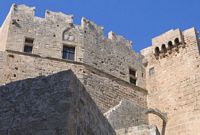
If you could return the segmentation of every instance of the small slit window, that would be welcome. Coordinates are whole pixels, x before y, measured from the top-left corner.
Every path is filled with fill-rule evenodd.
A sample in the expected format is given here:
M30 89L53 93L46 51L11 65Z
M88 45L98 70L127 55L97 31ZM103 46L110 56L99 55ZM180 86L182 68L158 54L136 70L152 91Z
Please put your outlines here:
M163 53L166 53L167 51L167 49L164 43L161 47Z
M75 47L71 47L64 45L63 48L63 53L62 57L63 59L74 60L75 58Z
M155 55L158 56L159 56L160 51L158 46L157 48L156 46L155 51Z
M30 38L25 38L24 52L28 53L32 53L33 47L33 45L34 39Z
M155 74L155 70L153 66L152 68L149 69L149 76L153 76Z
M130 83L136 85L137 79L136 74L136 70L132 69L129 69L129 79Z

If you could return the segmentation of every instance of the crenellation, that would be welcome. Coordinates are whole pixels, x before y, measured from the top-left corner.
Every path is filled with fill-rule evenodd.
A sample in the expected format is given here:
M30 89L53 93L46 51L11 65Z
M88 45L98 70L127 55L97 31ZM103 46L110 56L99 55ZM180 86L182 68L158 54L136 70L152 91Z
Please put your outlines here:
M55 23L59 23L57 24L61 23L64 23L73 24L73 15L67 15L61 12L55 12L47 10L46 9L45 15L45 19L48 21L53 21Z
M82 17L81 22L81 26L85 33L90 32L96 32L94 33L98 34L99 37L102 37L103 35L104 28L101 26L99 26L93 22L89 20L84 17Z
M23 4L21 5L14 4L10 7L12 8L10 9L13 13L13 15L21 14L25 14L25 15L33 18L35 15L35 7L30 7Z
M163 44L168 45L169 40L170 42L171 40L172 44L175 44L175 39L177 38L181 41L179 42L183 42L184 39L183 38L182 31L179 29L174 29L176 30L171 30L162 34L161 35L156 37L152 39L152 45L154 46L158 46L161 50L161 45Z
M46 57L58 58L62 58L62 52L63 46L75 47L75 53L74 60L87 63L87 64L92 65L105 71L108 73L113 71L116 76L129 82L128 68L130 67L136 69L138 73L137 84L138 86L145 87L144 80L141 75L144 74L143 64L136 62L141 59L139 54L137 54L131 49L132 43L121 36L115 35L116 38L111 39L104 37L103 32L103 27L97 25L93 22L86 19L82 17L81 26L72 24L73 20L71 15L66 15L62 13L58 13L50 11L47 11L44 19L42 18L27 15L26 13L22 14L16 12L16 15L10 17L12 20L16 20L10 27L8 33L8 38L6 48L6 50L11 50L23 52L25 40L27 38L33 39L32 53ZM21 6L16 6L21 10L29 10L33 11L33 8L29 8L23 5ZM117 67L115 67L115 62L118 62ZM129 59L127 54L132 55ZM68 19L68 24L64 21ZM93 52L97 52L94 55L94 59L93 56ZM128 63L126 64L122 61L127 61ZM103 66L99 66L103 61ZM111 56L115 53L115 57ZM95 60L94 63L91 59ZM116 57L119 57L117 61ZM31 20L28 18L31 17ZM136 61L132 61L132 59ZM87 49L92 48L94 49ZM90 60L90 62L87 61Z
M158 108L162 111L167 113L168 119L166 134L180 134L180 132L186 134L196 134L197 132L190 131L193 129L198 129L194 126L188 126L187 122L197 123L194 125L199 125L199 121L194 119L199 119L199 116L197 112L194 108L198 109L196 96L197 94L194 89L199 89L194 82L196 82L199 75L199 70L198 66L200 61L199 62L200 55L199 57L198 40L196 30L193 28L191 28L181 32L182 39L185 41L180 42L179 46L176 50L176 45L170 54L167 53L164 58L161 51L158 58L155 57L155 46L153 45L149 48L142 50L142 54L144 55L148 62L146 69L146 90L147 88L149 93L148 100L148 107ZM156 124L161 131L161 126L159 123L159 119L151 115L149 118L150 123ZM169 31L166 35L165 39L167 42L168 38L167 37L174 39L177 35L173 33L175 31ZM153 74L149 71L153 68L154 70ZM158 39L162 40L162 34ZM183 127L176 127L181 124ZM176 33L180 33L179 29ZM189 115L185 116L186 112ZM172 33L172 35L169 34Z
M118 135L126 134L126 130L130 130L130 134L139 128L141 124L152 124L157 126L160 132L162 129L162 122L160 118L151 114L143 116L142 111L151 108L157 108L162 112L167 114L166 135L193 134L200 133L198 126L200 117L199 113L200 111L200 78L200 46L198 34L194 27L183 31L179 29L172 29L152 39L152 45L144 49L138 54L132 48L132 42L120 35L118 35L113 32L109 32L107 37L104 36L104 28L83 17L80 25L73 24L73 15L67 15L60 12L46 11L45 18L35 16L35 8L24 5L19 5L13 4L9 13L0 29L0 84L2 85L17 81L40 76L48 76L64 70L71 70L77 77L84 86L94 102L96 103L101 112L105 112L111 109L109 113L114 115L110 120L115 123L113 127L117 127L120 131L117 133L124 132ZM147 128L151 126L145 126L144 132L148 132ZM135 104L131 105L127 102L121 101L129 101ZM157 127L151 129L156 133ZM130 113L136 109L138 112ZM129 112L125 110L130 108ZM136 121L129 121L130 119ZM129 117L126 113L130 114Z

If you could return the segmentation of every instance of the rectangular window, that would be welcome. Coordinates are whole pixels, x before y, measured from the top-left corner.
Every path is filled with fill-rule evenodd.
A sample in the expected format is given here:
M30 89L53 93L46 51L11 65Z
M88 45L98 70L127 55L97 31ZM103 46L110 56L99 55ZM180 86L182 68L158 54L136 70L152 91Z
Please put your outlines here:
M132 69L129 69L129 75L130 83L136 85L137 79L136 74L136 70Z
M63 56L62 57L63 59L74 60L75 54L75 47L73 47L65 46L64 44L63 49Z
M136 71L132 69L129 69L129 74L135 77L136 77Z
M135 84L136 86L136 79L135 79L131 77L130 78L130 82L131 84Z
M31 53L32 53L33 47L33 45L34 39L29 38L25 38L24 52Z

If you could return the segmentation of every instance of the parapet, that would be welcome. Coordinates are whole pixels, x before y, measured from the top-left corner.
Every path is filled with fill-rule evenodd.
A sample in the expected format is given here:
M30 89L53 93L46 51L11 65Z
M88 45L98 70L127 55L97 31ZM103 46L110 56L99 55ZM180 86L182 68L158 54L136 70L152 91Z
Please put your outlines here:
M179 29L172 29L152 39L152 46L144 49L140 52L144 55L147 56L152 54L154 55L156 59L163 58L166 56L170 55L172 52L176 52L179 53L180 48L185 48L186 46L185 40L184 37L184 32L183 32Z
M104 37L102 38L106 39L104 36L104 27L100 26L99 26L93 22L89 20L84 17L83 17L81 21L81 27L85 30L87 30L98 33L99 38L100 37ZM108 34L107 40L108 38L111 42L115 42L124 44L129 47L131 48L132 44L132 41L126 40L123 36L117 35L113 32L111 30Z
M46 9L45 18L42 19L55 22L73 23L73 15L67 15L61 12L55 12L47 10ZM14 14L17 13L18 13L19 16L20 14L23 15L28 16L32 18L36 17L37 18L35 15L35 7L31 7L24 5L19 5L13 4L11 8L11 12L12 10Z
M63 22L71 24L73 23L73 15L67 15L61 12L55 12L47 10L46 9L45 18L45 19L50 20L57 22Z
M83 29L93 31L98 33L98 34L103 36L103 34L104 28L101 26L99 26L93 22L89 20L84 17L82 17L81 22L81 26Z
M130 47L131 49L132 45L132 41L126 40L123 36L117 35L112 31L111 30L108 34L108 39L109 39L113 41L120 42L124 42L126 46Z
M23 13L27 15L34 16L35 16L35 7L30 7L23 4L21 5L13 4L11 8L12 11L14 11L14 13L17 12Z
M181 30L179 29L172 30L174 29L170 30L152 39L152 46L156 46L161 47L162 43L163 44L167 45L171 40L172 44L175 44L175 40L178 39L179 39L180 42L183 42L184 38L183 40L183 35Z

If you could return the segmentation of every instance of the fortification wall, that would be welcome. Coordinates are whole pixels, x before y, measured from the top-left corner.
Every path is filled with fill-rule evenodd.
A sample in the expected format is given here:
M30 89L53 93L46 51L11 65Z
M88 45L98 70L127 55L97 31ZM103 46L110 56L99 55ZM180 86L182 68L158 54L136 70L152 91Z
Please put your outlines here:
M47 76L42 76L34 78L22 80L15 82L10 83L0 87L1 104L0 109L0 135L26 135L30 134L39 135L60 135L58 134L67 135L116 135L115 131L112 128L106 118L105 118L83 86L73 73L74 72L68 71L64 71L62 72Z
M148 125L139 125L141 126L136 126L125 128L121 128L123 129L116 130L116 134L119 135L160 135L160 134L157 129L156 126Z
M46 11L45 18L40 18L35 16L35 7L28 7L24 5L16 5L14 4L11 8L11 13L7 16L10 17L10 21L7 25L9 27L6 45L6 50L11 50L16 51L23 52L24 46L25 38L29 38L34 39L33 46L33 54L39 55L43 57L49 57L62 59L63 45L75 47L75 61L82 62L92 66L105 72L113 75L128 82L129 82L129 68L136 70L137 84L135 85L145 88L145 71L141 61L142 61L142 57L140 54L136 54L131 48L131 42L126 40L122 36L118 36L111 32L109 34L108 38L103 36L103 28L88 20L82 17L81 25L77 25L73 24L73 16L55 12L50 11Z
M4 60L5 60L4 56L4 52L1 52L0 50L0 74L2 74L4 66Z
M118 105L112 108L104 114L113 128L114 129L116 130L130 127L137 126L141 125L148 124L148 117L145 113L147 110L147 108L143 108L142 106L138 106L137 103L133 102L129 100L122 100Z
M101 29L97 26L96 25L92 27L96 28L89 31L87 31L85 41L84 63L86 63L115 76L129 82L129 69L133 69L136 71L136 75L137 79L136 85L145 88L145 72L144 68L142 64L142 55L133 52L132 47L132 42L128 41L121 36L116 35L112 32L109 33L108 38L103 37L102 34L104 32L99 32Z
M111 108L117 105L121 100L125 99L130 100L136 103L140 106L144 108L147 108L147 98L146 100L147 95L147 91L141 88L134 85L131 85L125 81L119 79L109 75L110 74L104 73L101 72L103 71L96 70L89 68L86 67L86 68L83 78L84 76L84 85L94 99L101 109L104 112L108 111Z
M168 120L167 124L166 135L182 135L191 134L199 135L200 133L199 124L200 126L200 94L199 96L200 90L200 59L198 45L197 35L195 29L191 28L182 32L178 35L181 36L182 34L182 39L179 39L179 44L175 44L174 39L180 37L173 36L178 34L171 32L172 35L166 34L161 35L165 40L161 44L161 37L156 38L160 40L160 45L165 44L167 48L167 52L160 47L159 55L155 54L155 49L158 45L152 45L152 47L142 51L146 58L148 62L146 69L147 77L147 83L146 87L149 91L148 102L148 107L157 108L163 112L167 113ZM160 125L159 128L161 131L161 122L158 117L150 116L150 123ZM173 47L172 49L166 44L166 39L173 42Z
M1 77L0 84L2 84L34 77L44 75L49 75L61 71L70 69L76 74L79 79L84 85L87 90L102 112L106 112L106 111L119 103L123 99L128 99L135 102L140 106L145 107L147 106L146 95L147 97L147 91L134 85L131 85L127 82L97 69L83 63L77 62L68 61L59 59L42 57L37 55L17 52L9 51L8 50L6 59L6 63L4 67L3 72L0 77Z
M11 20L6 47L6 50L11 50L23 52L24 46L25 38L30 38L34 40L33 45L33 51L32 53L40 55L45 57L62 58L62 54L63 44L76 47L76 53L75 60L77 61L81 61L83 56L82 47L83 45L82 40L83 36L79 26L74 26L72 22L73 22L72 16L70 15L65 15L61 13L58 13L50 11L46 11L45 16L45 18L41 18L37 17L34 16L35 12L35 8L33 7L28 7L24 5L14 5L11 9ZM73 40L63 40L63 32L66 31L74 37Z
M8 36L8 32L11 20L11 11L10 11L7 16L5 20L1 26L0 29L0 51L5 51L6 47L6 44Z

